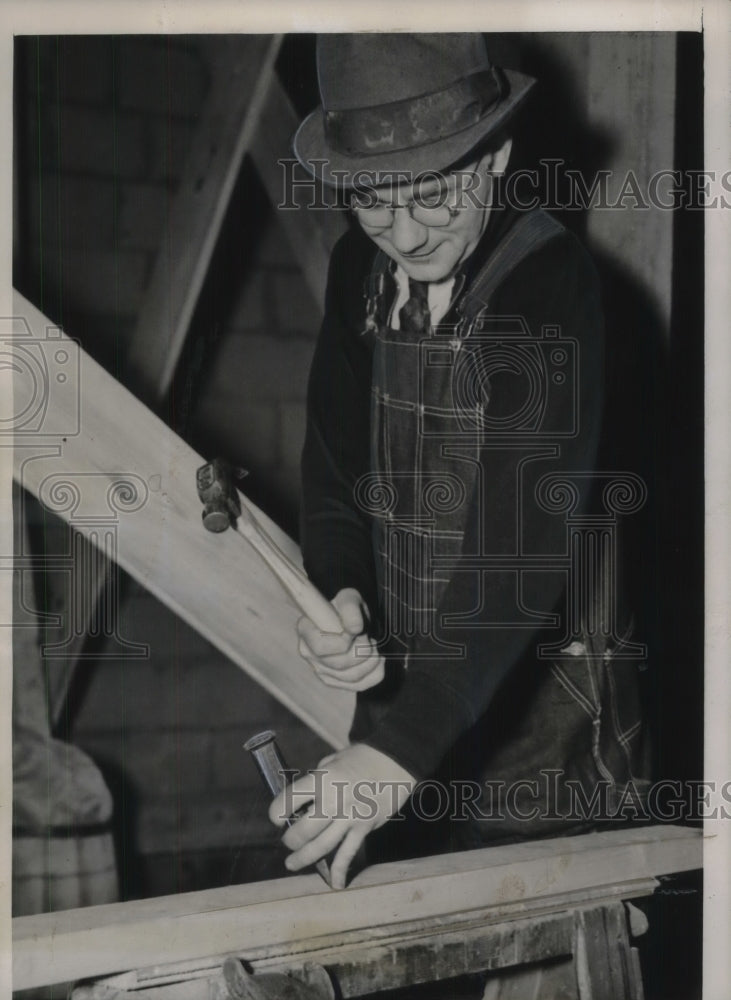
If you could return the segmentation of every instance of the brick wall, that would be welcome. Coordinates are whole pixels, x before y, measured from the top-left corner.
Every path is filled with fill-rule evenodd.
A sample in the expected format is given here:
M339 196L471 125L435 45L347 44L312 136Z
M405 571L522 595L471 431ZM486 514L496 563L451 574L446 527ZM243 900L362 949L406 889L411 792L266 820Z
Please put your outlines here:
M186 151L205 100L210 75L204 52L192 39L134 38L44 38L21 40L16 55L22 185L16 212L19 252L14 275L18 287L115 374L120 373ZM272 698L142 589L129 581L119 624L124 638L150 645L149 660L101 659L81 665L65 735L86 749L101 767L115 796L122 892L125 897L187 890L283 873L275 832L266 819L267 797L241 744L259 728L276 728L292 765L313 766L327 748ZM208 454L223 454L251 470L249 494L291 531L296 530L299 452L302 444L306 379L320 317L291 251L246 164L236 195L234 232L214 259L214 270L190 335L192 345L204 345L197 372L186 382L190 411L184 414L184 434Z
M201 387L193 420L195 433L212 449L214 445L236 463L252 472L243 490L277 516L286 528L295 535L299 488L299 463L304 434L305 402L307 379L320 317L274 212L270 212L262 223L261 237L244 277L222 336Z
M114 370L133 322L153 263L168 204L208 86L209 73L194 44L161 38L47 37L19 40L16 49L16 93L18 97L21 194L16 210L20 256L15 269L15 282L33 302L80 340L93 355Z
M125 639L150 645L150 659L100 660L87 670L71 735L101 767L114 794L120 847L120 879L124 896L184 891L284 874L275 830L267 821L268 797L242 743L264 728L275 728L289 764L303 768L314 766L328 747L206 641L137 585L131 583L121 609L120 632Z

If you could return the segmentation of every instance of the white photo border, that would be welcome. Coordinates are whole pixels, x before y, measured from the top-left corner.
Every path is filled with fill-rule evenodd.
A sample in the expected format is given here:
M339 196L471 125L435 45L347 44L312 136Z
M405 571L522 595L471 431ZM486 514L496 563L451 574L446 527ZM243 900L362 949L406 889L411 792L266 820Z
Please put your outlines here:
M422 30L458 30L468 24L471 30L573 31L633 30L704 31L705 82L705 169L720 176L731 164L730 112L731 77L728 55L731 7L722 0L701 3L694 0L616 0L611 4L581 0L496 0L479 6L460 0L448 3L380 0L350 4L310 0L305 4L289 0L269 4L215 0L106 0L4 0L0 14L0 133L4 138L4 154L0 159L0 305L4 316L11 316L13 35L17 34L202 33L344 30L407 30L417 22ZM731 450L728 445L731 382L731 291L729 251L730 211L706 210L705 285L705 341L706 499L705 780L723 783L731 771L731 704L729 610L731 606L731 533L729 529L729 500L731 496ZM706 823L704 846L705 869L703 997L707 1000L722 1000L731 982L731 824L718 819ZM5 738L0 745L0 889L3 905L0 918L0 996L11 995L10 906L11 866L11 739L12 672L9 634L0 643L0 700ZM12 460L8 449L0 449L0 545L12 552L11 484ZM11 619L10 574L0 574L0 621ZM0 371L0 393L10 393L10 372Z

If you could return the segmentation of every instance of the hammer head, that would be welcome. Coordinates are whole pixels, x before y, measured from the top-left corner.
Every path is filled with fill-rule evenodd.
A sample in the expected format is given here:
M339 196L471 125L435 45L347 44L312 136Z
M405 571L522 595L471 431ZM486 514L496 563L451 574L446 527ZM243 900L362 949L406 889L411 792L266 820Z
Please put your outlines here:
M204 505L202 516L204 525L209 531L220 532L233 525L241 512L241 505L234 482L234 475L231 466L223 459L218 458L200 467L196 473L196 481L199 498Z

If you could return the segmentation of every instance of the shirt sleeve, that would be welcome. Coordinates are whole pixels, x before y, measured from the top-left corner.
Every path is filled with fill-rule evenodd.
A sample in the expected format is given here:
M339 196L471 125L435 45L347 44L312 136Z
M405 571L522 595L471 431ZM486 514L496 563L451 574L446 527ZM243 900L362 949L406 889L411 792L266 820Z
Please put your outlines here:
M304 567L311 580L330 600L344 586L357 589L373 614L376 608L377 596L370 523L354 503L354 487L359 477L368 472L369 457L372 345L363 333L363 281L374 253L373 245L354 231L343 236L333 251L328 278L325 313L312 364L308 387L306 435L302 458L302 510L301 533Z
M518 551L547 556L566 553L566 515L546 512L535 499L536 482L547 473L591 472L595 466L603 409L604 354L603 321L598 280L590 258L575 239L565 232L519 264L493 297L491 314L523 317L534 338L548 325L560 328L560 337L571 344L575 380L570 387L548 386L540 426L562 432L574 426L574 433L529 436L511 446L486 446L481 452L481 488L473 490L460 561L481 552L508 556ZM459 561L440 600L433 635L463 648L459 658L441 656L428 636L415 641L402 684L392 703L364 742L390 756L419 779L432 774L451 745L482 716L508 671L539 641L557 641L558 631L546 633L536 610L546 615L560 607L567 580L561 570L524 574L462 570ZM514 413L520 401L514 398L517 382L508 375L492 380L488 412ZM455 618L472 614L472 622L456 623Z

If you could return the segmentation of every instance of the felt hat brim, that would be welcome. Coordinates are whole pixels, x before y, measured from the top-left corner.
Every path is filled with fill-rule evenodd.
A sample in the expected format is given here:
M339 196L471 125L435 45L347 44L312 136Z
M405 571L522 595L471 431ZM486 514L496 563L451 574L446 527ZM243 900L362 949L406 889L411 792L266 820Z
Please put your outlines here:
M442 170L458 162L482 141L502 126L522 103L535 82L533 78L512 70L502 70L510 85L508 95L473 125L432 142L404 149L368 155L351 156L332 149L326 138L322 108L318 108L303 121L295 135L293 144L296 157L307 171L325 183L334 186L353 187L353 178L360 172L411 171L414 175L431 170Z

